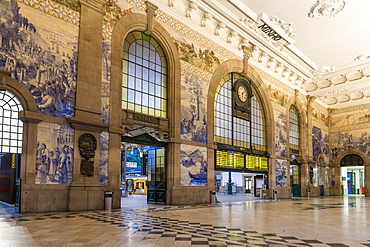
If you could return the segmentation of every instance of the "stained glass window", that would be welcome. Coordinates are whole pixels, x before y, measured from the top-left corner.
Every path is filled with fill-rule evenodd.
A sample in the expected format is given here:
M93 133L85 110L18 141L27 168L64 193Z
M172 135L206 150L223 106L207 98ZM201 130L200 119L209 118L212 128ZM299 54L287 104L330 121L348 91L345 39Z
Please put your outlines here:
M159 117L167 118L167 62L163 50L154 38L141 32L132 32L127 35L124 43L123 64L122 93L122 108L131 110L142 113Z
M7 153L15 153L22 154L22 143L23 123L19 119L19 113L23 108L18 98L14 95L8 91L0 90L0 101L1 113L0 121L1 119L0 129L0 152Z

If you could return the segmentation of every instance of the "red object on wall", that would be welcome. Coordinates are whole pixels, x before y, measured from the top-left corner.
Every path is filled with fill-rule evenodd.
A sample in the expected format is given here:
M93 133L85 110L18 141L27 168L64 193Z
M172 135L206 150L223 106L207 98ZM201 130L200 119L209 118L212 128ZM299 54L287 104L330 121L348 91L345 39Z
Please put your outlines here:
M362 187L362 194L365 194L365 187Z

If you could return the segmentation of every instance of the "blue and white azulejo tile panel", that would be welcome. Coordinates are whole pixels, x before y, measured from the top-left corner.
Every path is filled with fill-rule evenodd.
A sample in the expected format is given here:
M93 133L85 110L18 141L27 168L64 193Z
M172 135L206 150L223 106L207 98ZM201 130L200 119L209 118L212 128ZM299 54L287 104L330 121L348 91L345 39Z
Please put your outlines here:
M108 183L108 166L109 142L109 132L102 132L100 135L100 158L99 177L99 182L104 185L107 185Z
M42 122L38 124L38 128L36 152L36 175L35 184L68 184L72 182L73 165L74 157L74 149L73 145L74 137L74 130L68 126Z
M0 16L8 16L8 19L13 19L12 23L4 23L0 29L0 68L11 72L11 77L25 85L27 89L31 92L36 102L40 113L51 116L65 118L74 116L75 97L76 89L76 73L78 38L78 26L67 21L63 20L43 11L35 11L36 6L34 8L13 0L0 0ZM55 4L56 8L66 8L61 5Z
M180 172L180 186L206 186L208 181L207 178L208 174L207 155L207 148L199 147L189 145L181 144L181 152L180 157L181 161Z
M288 169L288 164L286 160L284 160L276 159L275 166L276 182L276 186L279 187L283 187L288 186L288 179L287 175Z

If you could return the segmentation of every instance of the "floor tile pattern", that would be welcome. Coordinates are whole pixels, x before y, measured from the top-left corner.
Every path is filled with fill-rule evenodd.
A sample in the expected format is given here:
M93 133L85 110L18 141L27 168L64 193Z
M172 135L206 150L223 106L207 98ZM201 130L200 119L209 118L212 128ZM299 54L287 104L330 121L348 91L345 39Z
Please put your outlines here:
M335 247L346 246L370 246L370 232L367 241L347 244L342 241L334 242L325 241L325 234L309 238L300 238L291 234L278 234L274 232L260 231L254 229L252 224L244 228L233 226L222 222L216 219L208 222L201 221L201 216L193 218L197 213L217 209L221 213L240 210L246 207L256 208L271 203L278 209L278 205L284 203L293 207L301 206L301 211L342 210L356 207L356 202L346 202L324 203L319 200L311 201L288 200L290 201L279 201L224 203L186 206L150 206L146 208L134 209L123 208L118 210L104 211L49 213L30 214L26 215L6 214L0 215L0 246L129 246L255 246L331 246ZM13 237L21 237L24 244L16 245L10 241L2 241L1 229L6 229L5 224L10 228L23 229L25 233ZM357 205L362 210L369 210L367 204ZM10 243L10 245L2 245L2 243ZM183 218L192 218L187 221Z

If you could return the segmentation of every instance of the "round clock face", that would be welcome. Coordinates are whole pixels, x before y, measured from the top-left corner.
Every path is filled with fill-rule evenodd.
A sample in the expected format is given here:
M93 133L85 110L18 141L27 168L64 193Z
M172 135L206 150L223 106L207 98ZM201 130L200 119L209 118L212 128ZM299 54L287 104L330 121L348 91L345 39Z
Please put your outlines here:
M248 94L246 88L243 86L239 86L237 90L237 94L239 99L243 102L247 102L246 101L248 97Z

